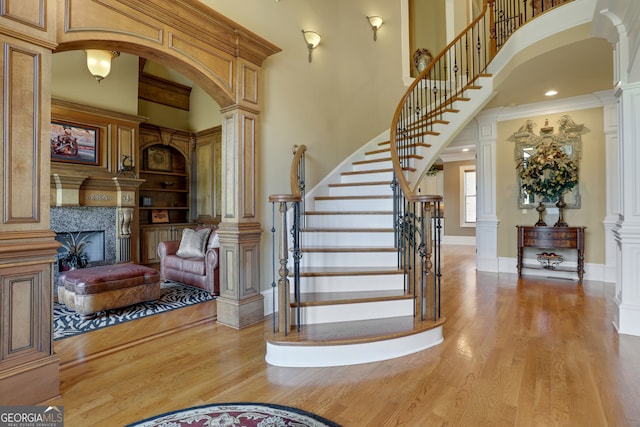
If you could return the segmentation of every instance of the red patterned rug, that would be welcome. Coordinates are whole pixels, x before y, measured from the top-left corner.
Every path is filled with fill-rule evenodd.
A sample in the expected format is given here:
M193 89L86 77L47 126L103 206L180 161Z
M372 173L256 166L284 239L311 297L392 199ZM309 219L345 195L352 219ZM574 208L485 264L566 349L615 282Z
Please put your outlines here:
M195 407L160 415L131 424L125 427L203 427L208 426L231 427L340 427L338 424L311 413L295 408L271 404L245 403L222 403L224 404L207 405Z

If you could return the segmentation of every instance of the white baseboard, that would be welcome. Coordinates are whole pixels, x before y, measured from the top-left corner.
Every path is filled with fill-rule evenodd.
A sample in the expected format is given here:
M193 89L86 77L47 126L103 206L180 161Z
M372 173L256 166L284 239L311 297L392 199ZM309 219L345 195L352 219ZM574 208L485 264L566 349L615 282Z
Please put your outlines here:
M527 268L522 270L523 276L543 276L553 278L578 280L577 272L569 271L561 271L542 269ZM583 280L601 281L605 281L605 269L603 264L585 263ZM499 260L499 273L510 273L517 274L517 258L500 257ZM525 265L534 265L538 263L536 259L523 259ZM566 268L571 269L578 266L574 263L567 263Z
M476 246L476 236L460 236L444 235L442 239L442 244L447 245L461 245Z

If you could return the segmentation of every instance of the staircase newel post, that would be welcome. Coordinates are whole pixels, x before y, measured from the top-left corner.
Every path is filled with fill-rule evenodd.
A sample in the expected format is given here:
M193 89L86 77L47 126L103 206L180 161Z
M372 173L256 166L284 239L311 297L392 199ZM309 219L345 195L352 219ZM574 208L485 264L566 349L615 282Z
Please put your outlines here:
M280 267L279 272L280 278L278 284L279 308L278 323L279 331L288 334L290 327L289 311L290 305L290 294L287 263L288 257L288 246L287 223L286 216L287 206L287 202L280 202L281 234L280 249L279 253L280 259Z
M287 212L287 202L295 203L298 199L292 195L271 195L268 200L272 203L279 203L280 221L280 234L279 257L280 269L279 267L278 294L278 314L277 331L288 335L291 325L290 312L290 286L288 278L288 270L287 266L288 258L288 234L286 214Z

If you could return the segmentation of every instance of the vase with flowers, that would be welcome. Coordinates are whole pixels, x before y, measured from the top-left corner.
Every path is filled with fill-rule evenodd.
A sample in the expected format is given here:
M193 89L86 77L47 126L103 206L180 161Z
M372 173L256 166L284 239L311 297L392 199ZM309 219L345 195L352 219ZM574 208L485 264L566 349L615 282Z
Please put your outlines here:
M564 194L572 189L578 182L578 166L563 149L560 143L554 140L544 139L535 147L535 152L527 158L523 158L517 167L523 191L534 194L541 198L540 205L537 209L540 215L539 221L536 225L546 225L542 220L542 212L538 209L543 205L543 201L557 200L556 205L559 209L559 218L554 226L566 228L567 224L564 220L564 209L566 205L564 201Z

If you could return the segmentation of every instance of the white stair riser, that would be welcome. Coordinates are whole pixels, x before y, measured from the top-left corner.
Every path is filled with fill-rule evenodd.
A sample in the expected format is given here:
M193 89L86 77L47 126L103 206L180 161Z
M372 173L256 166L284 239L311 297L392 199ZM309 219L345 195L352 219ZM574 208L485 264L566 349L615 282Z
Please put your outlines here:
M267 341L265 359L267 363L275 366L290 367L322 367L352 365L381 361L412 354L439 344L443 343L442 325L424 332L387 340L367 342L357 344L335 345L326 345L314 343L308 346L292 345L288 346L282 345L273 345Z
M304 252L302 256L301 265L308 267L397 267L397 253L391 252L352 252ZM293 264L289 263L290 267Z
M305 219L305 226L311 228L343 228L347 229L352 228L361 228L365 227L370 228L385 228L392 227L393 223L393 216L390 212L389 214L365 215L308 215Z
M393 198L375 199L364 198L366 199L339 199L315 200L314 205L314 210L321 211L328 211L332 212L339 211L391 211L393 208Z
M355 246L358 247L394 247L394 233L390 231L388 232L303 232L301 235L301 245L304 247L324 247L328 246L349 247Z
M383 161L379 161L367 163L356 164L352 165L352 171L357 172L376 170L392 168L393 166L391 160L385 160Z
M386 181L391 181L393 178L393 171L386 171L384 172L380 172L361 174L351 174L341 175L341 183L356 183L363 182Z
M347 304L340 304L324 306L316 306L302 307L300 325L363 320L397 317L411 315L414 309L413 300L409 299L396 300ZM292 323L297 324L295 309L291 309Z
M300 279L300 286L302 291L311 293L334 292L358 292L375 291L402 290L404 287L404 279L403 274L398 274L347 276L316 276L308 277L302 276Z
M389 182L386 184L366 185L346 186L334 187L330 187L329 192L329 196L342 196L375 195L392 195L392 189Z

